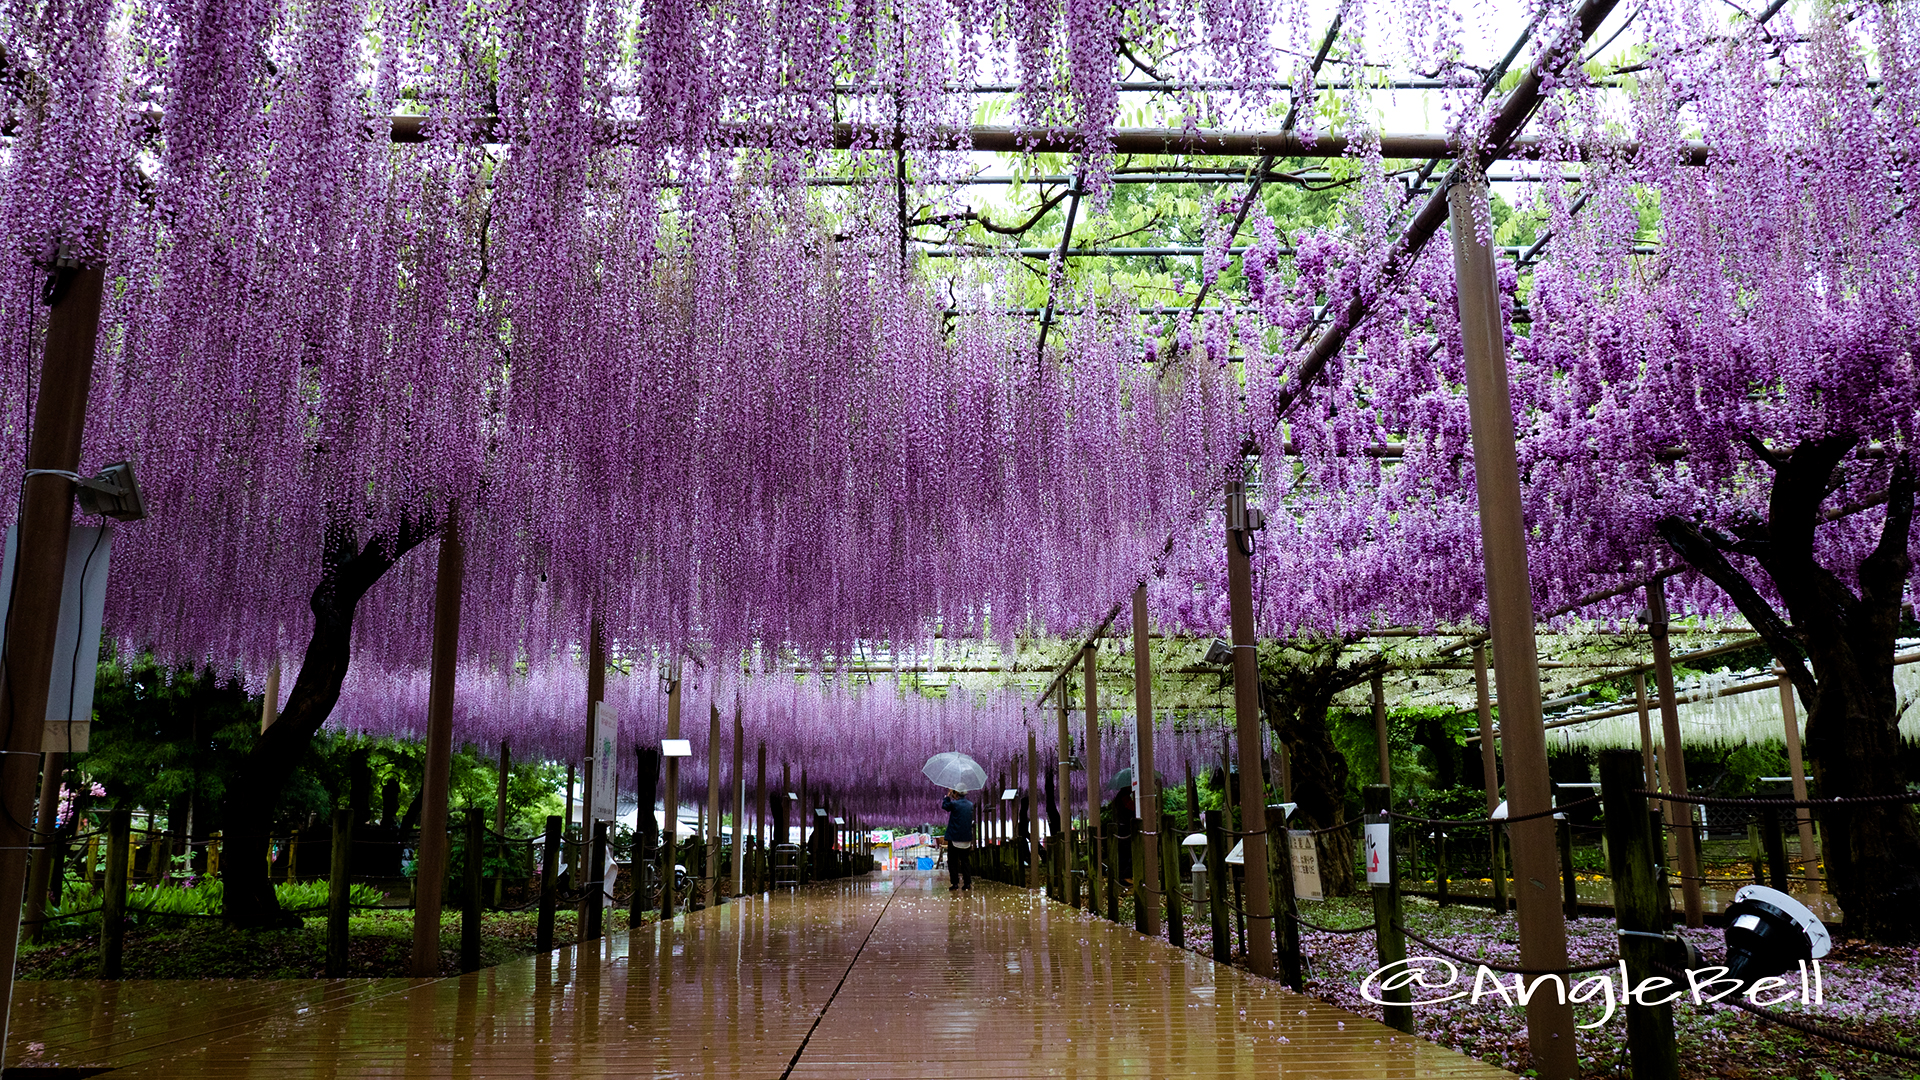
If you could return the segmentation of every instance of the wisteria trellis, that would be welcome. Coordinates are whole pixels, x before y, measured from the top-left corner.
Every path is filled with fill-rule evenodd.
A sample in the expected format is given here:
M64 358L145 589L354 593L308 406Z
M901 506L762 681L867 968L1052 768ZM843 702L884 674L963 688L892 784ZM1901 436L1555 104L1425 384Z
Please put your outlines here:
M1366 125L1366 61L1383 57L1457 83L1442 109L1469 142L1484 110L1460 51L1469 19L1434 5L1342 4L1344 90L1315 92L1304 61L1330 14L1309 5L931 0L895 5L419 3L249 2L176 5L80 0L6 11L8 145L0 191L9 249L0 285L0 458L21 460L39 331L37 264L58 241L107 258L113 275L86 460L136 459L155 515L119 541L110 625L121 646L260 674L300 648L324 524L368 527L459 497L470 525L463 724L470 737L523 734L531 752L568 753L580 695L566 675L591 617L632 656L694 646L715 660L773 647L809 664L862 641L1077 630L1153 568L1156 619L1208 633L1224 623L1219 543L1205 516L1223 462L1246 432L1298 451L1298 470L1269 468L1274 524L1259 558L1264 633L1472 623L1482 593L1450 264L1437 246L1394 283L1372 277L1402 201ZM1506 296L1531 322L1511 340L1539 600L1549 607L1661 558L1650 523L1662 511L1729 519L1757 505L1742 441L1843 428L1903 446L1913 422L1914 225L1900 200L1918 178L1913 13L1901 6L1839 4L1754 27L1704 3L1670 0L1645 6L1641 76L1629 93L1564 70L1532 130L1547 141L1535 207L1554 240ZM1159 59L1189 125L1260 124L1276 105L1299 102L1307 129L1340 124L1360 176L1336 227L1292 237L1255 208L1244 292L1196 323L1141 322L1129 298L1066 295L1054 352L1035 361L1030 323L1003 315L1010 271L993 258L901 266L890 132L900 129L917 197L951 199L975 82L1012 79L1017 122L1072 132L1097 201L1108 173L1118 35ZM343 725L395 728L424 656L431 565L405 560L364 608ZM1366 290L1374 312L1320 386L1283 420L1270 404L1322 302ZM922 701L832 690L781 732L831 753L859 728L913 731ZM945 704L1005 750L1027 722L1009 703ZM1870 510L1826 529L1836 558L1858 557L1880 516ZM1837 501L1884 483L1884 458L1853 469ZM392 112L427 116L421 143L391 141ZM1676 582L1692 610L1726 610L1715 588ZM1544 1L1515 14L1564 24L1571 5ZM866 182L812 190L801 181L826 169ZM1707 167L1678 164L1687 138L1707 140ZM1396 464L1360 452L1383 440L1407 445ZM1208 280L1231 262L1216 226ZM1171 364L1156 348L1169 328L1184 348ZM634 722L659 710L631 689Z

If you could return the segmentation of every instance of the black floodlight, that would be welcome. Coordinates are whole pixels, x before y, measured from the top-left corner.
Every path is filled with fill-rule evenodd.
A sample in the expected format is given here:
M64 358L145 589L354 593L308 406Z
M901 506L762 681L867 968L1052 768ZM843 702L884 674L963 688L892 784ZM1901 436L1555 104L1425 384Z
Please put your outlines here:
M1783 892L1758 885L1747 885L1737 892L1733 903L1727 910L1728 923L1725 935L1727 977L1749 986L1759 980L1794 970L1800 963L1824 957L1831 949L1831 939L1823 923L1804 904Z
M105 516L124 522L140 521L147 516L143 497L130 462L123 461L104 466L94 477L78 481L77 501L82 514Z
M1208 665L1223 665L1230 664L1233 659L1233 649L1224 639L1216 638L1211 643L1200 663Z

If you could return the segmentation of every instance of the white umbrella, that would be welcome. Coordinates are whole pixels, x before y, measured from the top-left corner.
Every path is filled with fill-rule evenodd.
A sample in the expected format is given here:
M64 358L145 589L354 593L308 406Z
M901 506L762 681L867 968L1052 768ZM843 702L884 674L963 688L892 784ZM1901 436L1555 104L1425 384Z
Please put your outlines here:
M985 770L969 756L958 752L945 752L933 756L923 768L923 772L936 786L965 792L983 788L987 781Z

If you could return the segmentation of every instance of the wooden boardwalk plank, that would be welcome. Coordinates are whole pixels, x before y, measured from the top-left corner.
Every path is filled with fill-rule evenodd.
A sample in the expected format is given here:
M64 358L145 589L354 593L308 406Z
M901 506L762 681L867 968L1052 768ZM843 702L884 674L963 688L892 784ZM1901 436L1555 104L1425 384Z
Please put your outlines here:
M112 1065L115 1078L456 1078L739 1077L875 1078L1262 1076L1296 1078L1501 1077L1499 1070L1121 928L1088 919L1021 891L986 885L956 897L934 876L908 872L725 905L627 935L451 979L138 983L23 983L14 1011L9 1063L37 1042L36 1063Z

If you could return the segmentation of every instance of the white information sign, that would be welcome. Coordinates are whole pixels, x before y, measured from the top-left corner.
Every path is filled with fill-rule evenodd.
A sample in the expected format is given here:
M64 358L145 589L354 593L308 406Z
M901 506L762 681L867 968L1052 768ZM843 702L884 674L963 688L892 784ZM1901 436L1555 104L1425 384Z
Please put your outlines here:
M1392 863L1390 833L1390 825L1386 823L1366 823L1365 828L1365 865L1369 884L1392 884Z
M1138 714L1137 710L1132 714L1131 729L1131 788L1136 816L1142 807L1141 796L1140 757L1139 753L1140 735Z
M1245 865L1244 848L1244 840L1237 842L1225 858L1225 863L1229 865Z
M608 821L614 818L616 793L615 784L618 745L617 718L615 709L604 702L596 702L594 710L594 756L591 763L593 799L589 821Z
M88 747L103 614L113 537L109 527L74 526L70 533L62 591L55 632L55 659L49 681L41 751L83 753ZM12 590L17 544L17 525L8 530L3 557L0 561L0 649L4 649L4 634Z
M1317 855L1317 845L1312 832L1305 830L1289 830L1290 862L1295 895L1296 899L1322 900L1324 896Z

